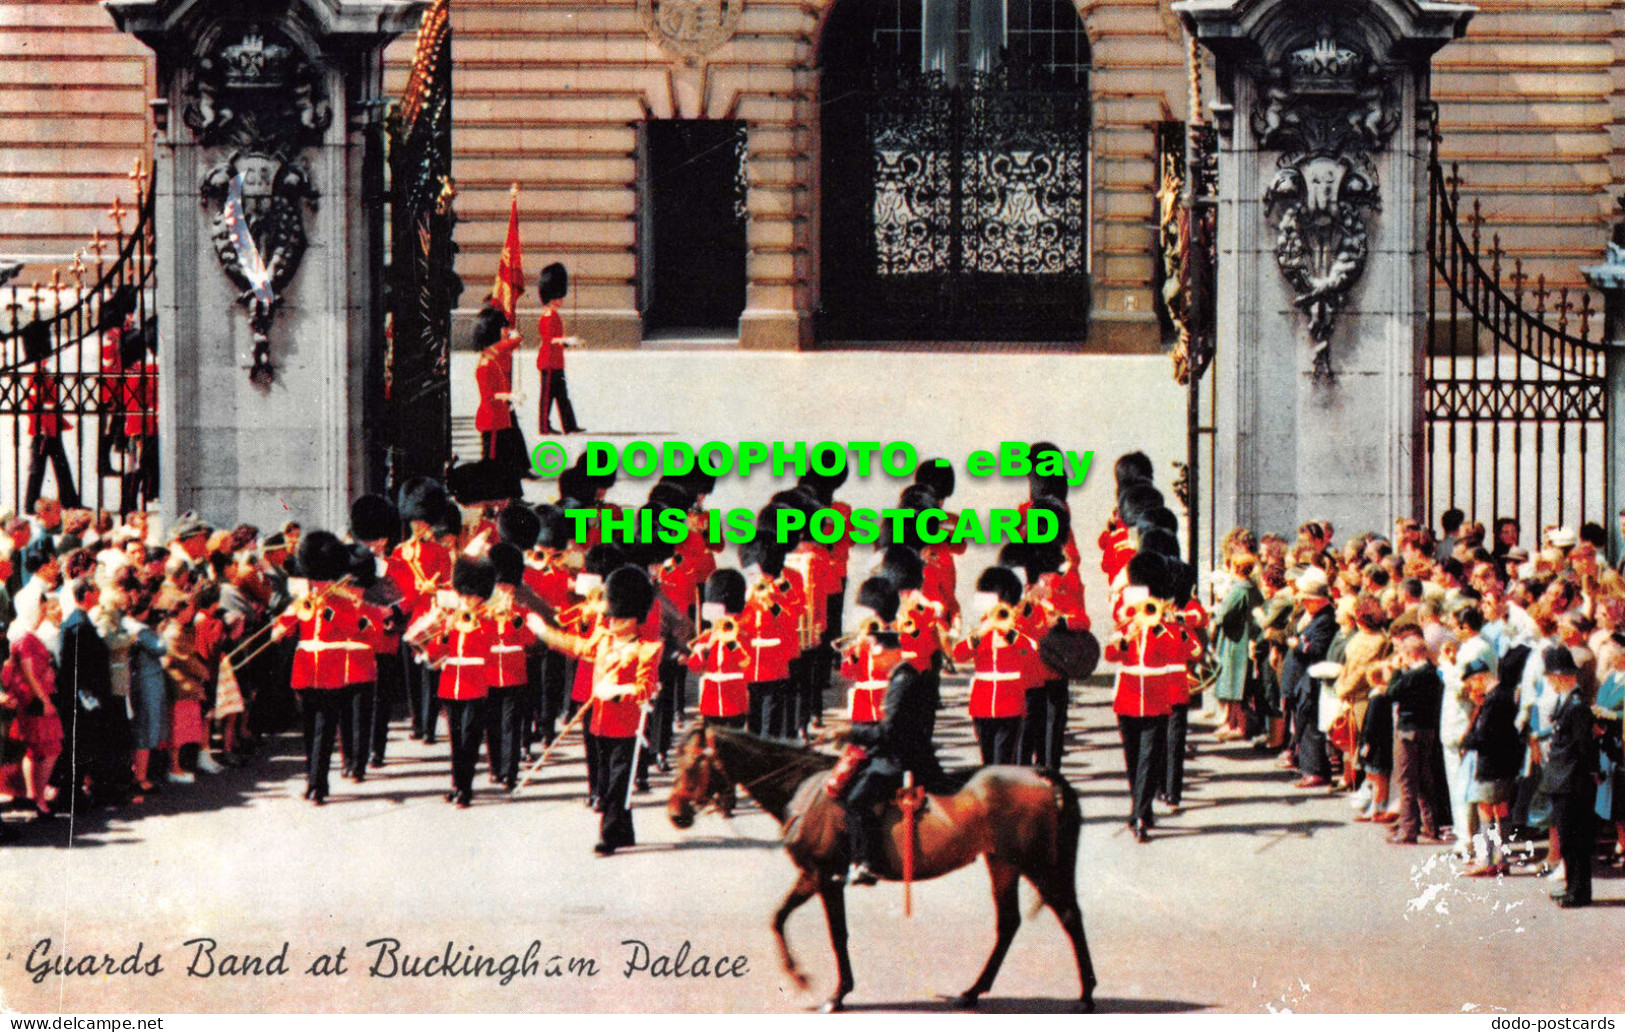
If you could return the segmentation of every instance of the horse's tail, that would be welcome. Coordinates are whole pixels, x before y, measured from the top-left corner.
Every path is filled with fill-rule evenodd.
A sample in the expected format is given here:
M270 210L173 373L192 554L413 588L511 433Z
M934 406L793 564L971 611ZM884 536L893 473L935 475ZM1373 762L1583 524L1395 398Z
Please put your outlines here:
M1058 811L1056 833L1051 843L1052 849L1051 860L1070 882L1074 879L1082 824L1081 802L1078 794L1063 775L1038 768L1036 773L1050 784Z

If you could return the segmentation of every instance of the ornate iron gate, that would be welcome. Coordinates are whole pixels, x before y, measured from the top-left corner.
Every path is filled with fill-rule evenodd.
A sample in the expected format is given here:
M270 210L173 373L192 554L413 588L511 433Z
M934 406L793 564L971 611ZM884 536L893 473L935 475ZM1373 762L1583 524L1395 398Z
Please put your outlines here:
M114 228L111 242L98 230L66 271L54 269L47 284L13 282L0 297L0 450L6 465L5 503L19 514L30 506L31 471L54 467L42 496L59 498L67 505L126 512L156 503L156 459L153 421L156 408L155 350L159 339L150 295L156 266L153 232L154 195L143 164L138 160L130 175L138 199L133 213L117 198L106 213ZM143 349L140 359L127 363L121 360L120 342ZM142 478L139 462L144 447L152 464L153 481ZM59 475L65 468L73 490Z
M452 314L463 289L455 270L455 185L452 176L452 63L448 0L436 0L422 16L408 85L388 118L391 224L384 376L384 434L388 487L392 491L407 478L420 475L443 477L451 457L450 346Z
M1531 289L1520 258L1507 270L1498 233L1482 251L1483 210L1476 200L1467 219L1461 219L1459 167L1446 173L1437 159L1437 138L1430 173L1429 246L1431 350L1425 357L1423 413L1426 437L1425 506L1430 519L1448 508L1460 508L1471 519L1486 522L1505 516L1518 520L1527 540L1550 522L1573 524L1604 518L1606 469L1604 349L1591 335L1602 331L1588 292L1574 299L1568 287L1550 291L1541 275Z
M1089 309L1087 194L1089 111L1087 87L1070 72L1052 73L1010 54L998 69L950 87L942 73L867 68L855 83L832 71L824 87L842 100L825 113L823 297L819 336L839 340L1076 340L1084 337Z

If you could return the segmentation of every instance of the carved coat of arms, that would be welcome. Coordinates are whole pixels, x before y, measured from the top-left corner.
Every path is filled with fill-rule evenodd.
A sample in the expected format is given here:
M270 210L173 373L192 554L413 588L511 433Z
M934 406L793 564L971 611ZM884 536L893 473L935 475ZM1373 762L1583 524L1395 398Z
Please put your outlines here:
M691 64L699 63L736 34L742 13L743 0L638 0L638 10L646 30L659 45Z

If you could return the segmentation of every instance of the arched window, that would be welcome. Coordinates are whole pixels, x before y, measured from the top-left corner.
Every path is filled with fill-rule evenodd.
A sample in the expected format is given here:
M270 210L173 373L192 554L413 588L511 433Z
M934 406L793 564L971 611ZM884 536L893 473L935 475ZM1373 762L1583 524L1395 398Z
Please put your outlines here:
M828 340L973 340L1074 341L1085 335L1088 309L1088 42L1071 0L845 0L830 15L823 42L822 296L819 335Z

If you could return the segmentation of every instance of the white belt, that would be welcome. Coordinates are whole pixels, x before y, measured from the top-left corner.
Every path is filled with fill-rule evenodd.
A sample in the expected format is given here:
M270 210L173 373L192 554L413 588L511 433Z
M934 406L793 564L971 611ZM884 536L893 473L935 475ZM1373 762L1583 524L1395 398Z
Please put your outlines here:
M520 652L524 651L524 646L508 645L497 645L491 647L490 651L494 653L501 653Z
M361 650L371 649L369 645L362 643L343 641L307 641L303 640L298 643L297 649L305 651L318 652L332 649Z
M1022 675L1018 672L997 672L983 673L979 672L974 675L973 680L992 682L1002 682L1019 680Z
M744 680L745 675L741 672L707 672L702 675L701 681L723 681Z
M887 688L889 682L885 680L867 680L865 681L857 682L852 686L854 690L875 690Z
M483 666L486 662L484 658L478 657L452 657L444 661L444 666L471 666L478 665Z
M1120 673L1142 676L1165 674L1184 672L1189 668L1184 664L1178 664L1158 667L1134 666L1126 666L1118 668Z
M781 639L773 638L755 638L751 643L756 647L773 646L781 643Z

